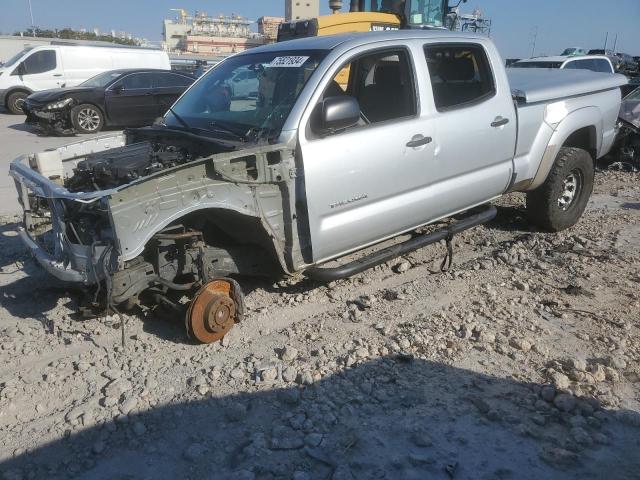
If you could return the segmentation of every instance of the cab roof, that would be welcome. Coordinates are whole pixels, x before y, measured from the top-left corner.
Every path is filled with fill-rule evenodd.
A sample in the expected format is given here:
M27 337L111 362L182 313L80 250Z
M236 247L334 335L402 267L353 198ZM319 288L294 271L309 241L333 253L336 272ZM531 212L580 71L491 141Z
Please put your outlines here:
M396 40L453 38L474 39L486 39L486 37L477 34L462 32L454 32L443 29L432 29L426 30L409 29L378 32L355 32L332 35L307 37L280 42L249 49L238 55L283 51L306 50L331 50L343 44L349 44L353 47L376 42Z

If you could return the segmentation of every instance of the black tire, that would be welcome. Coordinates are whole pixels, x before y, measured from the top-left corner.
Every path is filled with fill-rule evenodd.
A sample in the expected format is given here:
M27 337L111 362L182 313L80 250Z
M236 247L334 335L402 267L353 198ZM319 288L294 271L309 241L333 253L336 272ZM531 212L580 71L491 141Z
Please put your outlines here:
M548 231L557 232L573 226L581 217L586 207L593 188L594 174L594 162L590 154L585 150L578 148L562 147L544 183L536 189L527 193L526 200L526 207L529 219L540 227Z
M75 107L71 110L71 119L74 129L80 133L95 133L100 131L104 125L104 116L99 108L91 104L82 104Z
M7 108L11 113L19 115L23 115L22 105L27 97L28 97L29 93L20 91L9 94L7 98L6 103Z

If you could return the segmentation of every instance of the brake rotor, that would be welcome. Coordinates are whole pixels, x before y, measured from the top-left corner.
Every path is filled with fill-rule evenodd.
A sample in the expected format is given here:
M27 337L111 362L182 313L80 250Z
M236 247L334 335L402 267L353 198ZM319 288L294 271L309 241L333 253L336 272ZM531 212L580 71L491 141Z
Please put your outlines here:
M233 326L241 320L244 309L243 297L238 284L230 279L216 279L204 285L195 295L187 311L185 322L188 335L201 343L211 343L219 340L230 331Z

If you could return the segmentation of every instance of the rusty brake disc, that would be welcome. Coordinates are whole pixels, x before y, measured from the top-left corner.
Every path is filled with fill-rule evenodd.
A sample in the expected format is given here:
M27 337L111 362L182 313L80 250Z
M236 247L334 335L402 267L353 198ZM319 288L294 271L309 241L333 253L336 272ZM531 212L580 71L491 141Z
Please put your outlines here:
M185 323L188 335L201 343L211 343L221 339L237 323L242 319L244 308L244 299L239 286L233 279L222 278L212 280L204 285L195 295L186 313Z

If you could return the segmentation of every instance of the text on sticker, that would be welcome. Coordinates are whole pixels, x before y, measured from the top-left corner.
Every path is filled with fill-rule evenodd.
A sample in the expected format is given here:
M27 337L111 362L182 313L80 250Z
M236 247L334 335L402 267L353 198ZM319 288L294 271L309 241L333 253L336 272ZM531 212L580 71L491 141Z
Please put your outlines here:
M269 65L271 67L299 67L303 65L309 57L307 56L283 56L281 57L275 57Z

